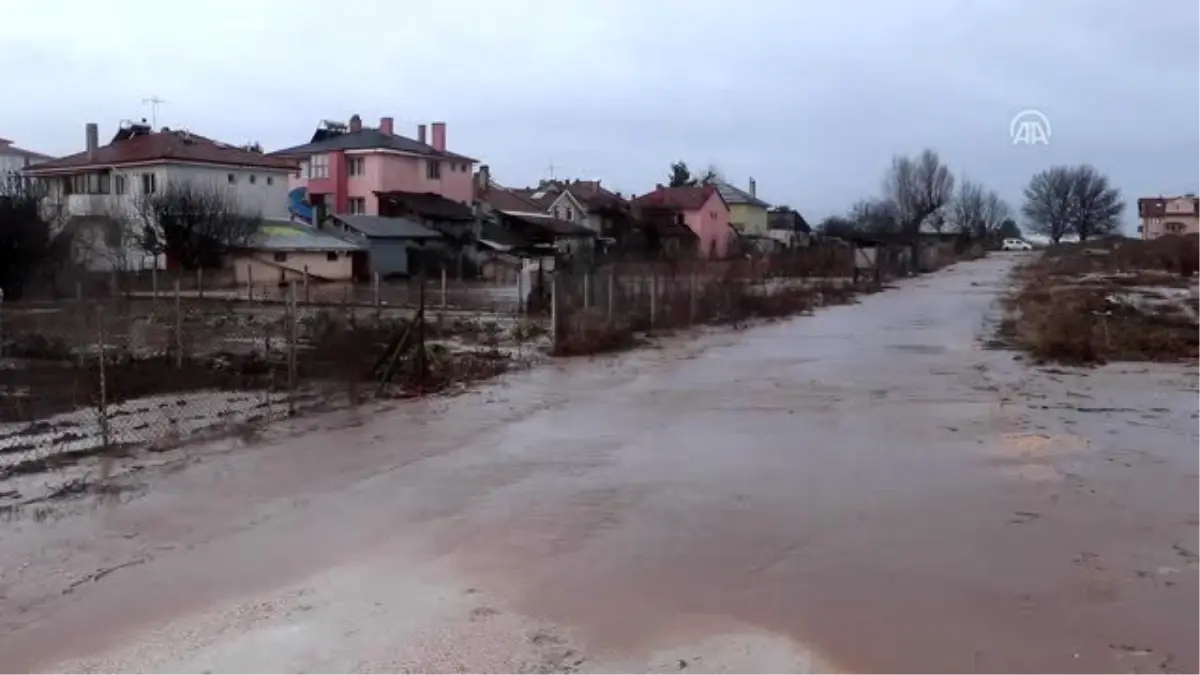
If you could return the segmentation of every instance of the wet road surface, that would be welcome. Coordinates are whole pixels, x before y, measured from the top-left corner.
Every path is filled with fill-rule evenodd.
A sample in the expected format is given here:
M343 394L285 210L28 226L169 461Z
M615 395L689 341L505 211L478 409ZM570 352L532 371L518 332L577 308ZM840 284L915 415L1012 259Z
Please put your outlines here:
M0 537L0 669L187 671L371 670L776 671L784 670L1182 672L1197 670L1197 379L1195 367L1124 365L1089 371L1029 367L1009 352L984 350L988 318L1013 257L960 264L851 305L745 331L710 334L623 356L555 363L456 399L434 399L298 424L281 437L248 447L220 446L183 469L153 478L147 495L51 522L6 524Z

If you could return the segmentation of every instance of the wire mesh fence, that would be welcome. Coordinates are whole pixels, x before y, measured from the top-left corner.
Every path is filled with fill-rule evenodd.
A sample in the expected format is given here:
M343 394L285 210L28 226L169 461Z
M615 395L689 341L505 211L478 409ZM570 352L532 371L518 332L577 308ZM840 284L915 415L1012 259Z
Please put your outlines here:
M562 266L554 272L552 286L552 317L554 353L560 355L590 354L624 348L636 342L639 333L674 329L703 324L737 323L754 317L771 318L807 312L819 306L849 302L858 294L880 290L884 282L907 273L903 247L872 247L867 256L862 248L840 244L793 249L770 255L730 260L674 260L623 262L618 260L594 270ZM952 256L937 258L938 265L950 264Z
M73 299L0 304L0 504L34 498L26 478L64 467L92 466L97 458L165 450L189 441L307 413L357 403L376 396L411 396L441 391L503 372L548 349L547 319L526 313L516 291L497 284L468 286L434 278L396 284L346 285L336 297L310 284L307 300L302 279L247 287L238 295L188 292L177 279L150 293L79 294Z

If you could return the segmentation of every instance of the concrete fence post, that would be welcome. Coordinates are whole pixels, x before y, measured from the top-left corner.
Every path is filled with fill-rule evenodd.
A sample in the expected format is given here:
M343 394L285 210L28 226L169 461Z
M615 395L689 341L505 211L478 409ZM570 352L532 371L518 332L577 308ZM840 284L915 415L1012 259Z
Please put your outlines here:
M588 309L591 305L590 299L591 281L592 276L591 272L585 272L583 279L583 308Z
M303 286L303 296L305 305L310 304L311 301L309 291L309 270L307 264L303 268L302 282Z
M176 278L174 282L174 325L176 356L176 368L182 370L183 366L183 315L181 303L181 288L180 279Z
M650 297L650 326L652 331L656 325L657 318L658 290L658 282L657 269L652 267L650 279L650 287L649 291Z
M558 302L559 298L558 287L558 272L556 271L551 273L550 305L551 323L550 327L552 350L557 351L559 346L560 331L559 330L559 321Z
M373 273L373 303L376 310L376 316L378 319L381 315L382 308L381 303L381 280L379 272L377 271Z
M203 285L203 268L197 268L197 299L203 300L204 296Z
M697 317L697 305L698 301L697 294L697 280L696 273L693 271L688 274L688 296L689 308L688 321L689 325L695 324Z
M156 307L158 298L158 274L157 263L151 270L152 296L152 305Z
M294 279L289 282L288 304L288 334L287 338L288 346L288 417L295 416L295 393L297 381L297 346L299 335L299 321L297 283Z
M444 266L441 270L441 286L440 290L441 294L441 305L443 310L448 309L448 297L447 274Z
M98 305L96 311L98 328L97 333L98 342L97 346L99 391L97 415L101 433L102 448L107 449L111 442L107 401L108 397L106 375L106 334L104 322L104 305Z
M253 301L253 267L247 263L246 269L247 275L247 301Z
M614 308L616 284L615 274L615 270L610 268L607 277L607 320L611 322L614 318Z

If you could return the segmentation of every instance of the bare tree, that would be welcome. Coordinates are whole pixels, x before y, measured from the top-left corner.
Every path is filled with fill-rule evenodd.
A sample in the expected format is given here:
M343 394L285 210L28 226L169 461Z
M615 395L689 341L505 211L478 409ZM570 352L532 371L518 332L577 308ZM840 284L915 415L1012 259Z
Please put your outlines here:
M917 158L895 157L884 183L885 198L895 204L901 231L915 237L923 223L939 212L953 198L955 181L948 168L942 163L937 153L927 148Z
M1006 222L1011 222L1010 218L1012 211L1009 205L997 192L990 190L985 194L981 218L982 230L980 240L995 240L999 235Z
M1073 169L1066 166L1053 166L1034 175L1024 190L1024 203L1022 210L1031 230L1047 237L1054 243L1058 243L1072 228L1075 206Z
M855 223L846 217L838 216L830 216L821 221L817 228L818 232L824 236L835 237L847 237L857 233L857 227Z
M895 203L887 199L866 199L855 203L850 210L849 219L854 225L856 230L875 234L892 233L901 232L900 213Z
M1072 208L1072 215L1069 227L1083 241L1095 236L1102 236L1119 230L1121 214L1125 207L1118 189L1110 187L1108 178L1093 167L1087 164L1070 169Z
M984 188L980 184L970 180L963 180L958 186L953 199L948 207L950 221L955 231L973 237L982 238L984 230L984 214L987 198Z
M163 255L178 262L185 270L219 266L228 251L246 246L259 230L262 218L242 214L230 194L219 186L192 182L175 182L156 192L138 196L135 206L136 221L131 233L133 240L147 253L155 256Z

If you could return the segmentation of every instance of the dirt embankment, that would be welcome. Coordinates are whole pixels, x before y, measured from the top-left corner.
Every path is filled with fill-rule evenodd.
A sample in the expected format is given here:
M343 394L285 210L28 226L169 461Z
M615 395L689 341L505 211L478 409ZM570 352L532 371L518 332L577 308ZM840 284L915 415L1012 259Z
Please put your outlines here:
M1038 360L1078 364L1097 364L1113 361L1165 361L1194 360L1197 355L1200 300L1200 289L1197 285L1198 236L1168 236L1151 241L1115 239L1060 246L1050 249L1014 273L1015 288L1005 300L1007 315L1000 329L1001 339L1027 351Z

